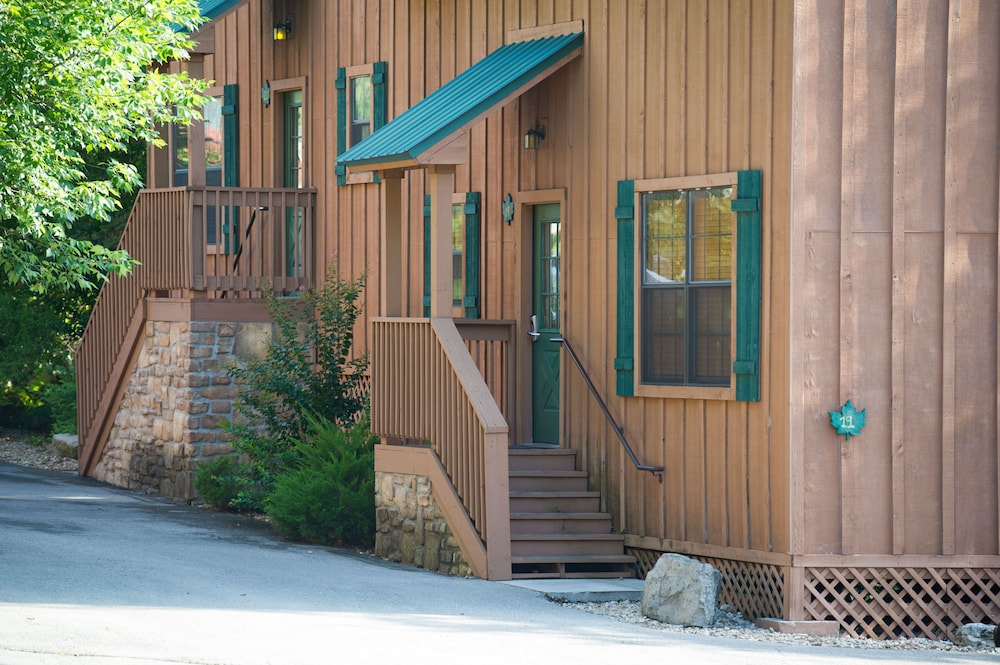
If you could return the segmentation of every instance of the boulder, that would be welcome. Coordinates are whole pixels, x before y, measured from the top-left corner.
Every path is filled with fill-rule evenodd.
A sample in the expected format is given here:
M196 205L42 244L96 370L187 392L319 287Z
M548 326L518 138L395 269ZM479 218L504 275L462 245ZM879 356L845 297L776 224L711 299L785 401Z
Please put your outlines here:
M957 628L954 632L952 641L955 645L982 648L992 648L995 644L994 640L995 626L979 623L970 623Z
M641 608L643 615L664 623L687 626L709 627L714 623L719 589L722 578L721 573L712 566L678 554L663 554L645 579Z

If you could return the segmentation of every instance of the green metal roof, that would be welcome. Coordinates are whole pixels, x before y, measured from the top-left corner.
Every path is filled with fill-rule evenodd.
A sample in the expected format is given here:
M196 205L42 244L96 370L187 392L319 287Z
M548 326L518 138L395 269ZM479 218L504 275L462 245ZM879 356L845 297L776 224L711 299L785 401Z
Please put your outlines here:
M338 162L349 167L369 167L361 170L375 170L382 167L414 165L421 162L420 157L503 104L529 84L536 83L576 55L582 48L584 32L547 37L508 44L490 54L339 156Z
M239 4L244 0L199 0L199 6L202 16L209 20L214 19L235 5Z

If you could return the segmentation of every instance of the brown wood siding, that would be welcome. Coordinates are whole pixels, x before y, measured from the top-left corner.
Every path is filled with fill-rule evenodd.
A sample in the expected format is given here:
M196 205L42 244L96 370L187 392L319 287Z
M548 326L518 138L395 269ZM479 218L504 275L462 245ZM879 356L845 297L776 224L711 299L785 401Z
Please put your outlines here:
M507 31L582 19L586 32L583 56L470 130L468 163L457 168L456 190L482 192L482 318L516 320L523 337L522 267L531 250L523 245L522 219L506 226L499 213L505 194L528 200L535 190L564 191L563 332L571 339L643 462L667 467L663 485L632 468L584 384L569 364L563 365L563 444L581 450L580 460L620 530L644 536L752 550L789 552L791 538L787 409L789 401L789 205L791 153L792 0L660 0L609 2L598 0L383 0L379 2L301 0L295 4L292 39L278 44L270 39L270 3L250 0L216 27L217 53L205 60L206 77L240 86L240 185L260 186L277 184L278 98L266 109L259 98L264 81L306 80L307 183L317 188L317 259L321 268L334 262L347 276L369 271L365 324L378 313L379 185L337 186L334 170L337 145L336 68L388 61L388 118L396 116L504 43ZM615 397L616 231L613 214L617 181L725 172L749 168L763 171L762 399L759 403ZM403 316L422 316L424 174L415 170L403 180ZM546 126L547 136L539 150L525 152L520 145L526 128Z
M793 523L801 527L800 552L823 554L990 555L998 553L997 364L998 139L1000 135L1000 5L990 0L909 0L891 5L850 0L797 3L793 169L792 324L791 386L803 386L791 412L793 493ZM861 435L846 441L830 427L827 411L838 410L847 399L866 411L867 425Z

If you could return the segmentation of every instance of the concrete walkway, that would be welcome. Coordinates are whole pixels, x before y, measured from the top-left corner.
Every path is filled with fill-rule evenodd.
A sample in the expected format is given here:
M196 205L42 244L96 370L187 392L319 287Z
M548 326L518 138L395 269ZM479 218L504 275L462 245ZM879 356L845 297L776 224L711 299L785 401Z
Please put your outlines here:
M449 577L404 567L344 551L287 543L253 521L125 492L73 477L0 464L0 665L161 665L182 663L208 665L304 665L338 663L419 664L515 662L519 664L698 663L857 665L874 661L893 663L995 663L996 656L922 652L858 651L786 646L654 631L564 607L523 586Z

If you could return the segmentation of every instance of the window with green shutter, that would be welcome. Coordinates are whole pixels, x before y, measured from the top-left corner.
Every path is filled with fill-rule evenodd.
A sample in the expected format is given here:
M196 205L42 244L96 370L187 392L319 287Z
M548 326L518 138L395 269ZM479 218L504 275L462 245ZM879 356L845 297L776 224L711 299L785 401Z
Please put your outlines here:
M452 238L451 247L453 296L452 303L454 317L473 319L480 317L480 231L481 223L480 200L481 196L479 192L469 192L464 194L455 194L452 200ZM425 316L429 316L430 308L430 228L431 224L430 211L430 194L424 200L424 288L423 307Z
M335 84L337 92L337 151L339 155L363 140L386 123L388 119L387 96L387 62L381 61L366 65L339 68ZM338 163L336 170L338 184L342 185L377 181L373 173L348 174L344 165Z
M759 393L760 293L760 171L748 171L695 177L620 182L616 216L618 227L618 341L615 367L618 374L617 394L629 395L758 401Z

